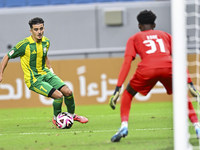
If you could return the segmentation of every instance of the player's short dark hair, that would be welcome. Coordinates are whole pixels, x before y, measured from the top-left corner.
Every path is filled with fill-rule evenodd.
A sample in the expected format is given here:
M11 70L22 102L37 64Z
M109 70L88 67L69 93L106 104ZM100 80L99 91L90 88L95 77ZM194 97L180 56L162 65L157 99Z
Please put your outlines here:
M145 11L141 11L137 16L137 19L140 24L154 24L155 19L156 21L156 16L151 10L147 11L149 10L143 10Z
M29 21L29 25L31 29L33 25L38 24L42 24L40 23L44 24L44 20L43 19L39 17L36 17L30 20Z

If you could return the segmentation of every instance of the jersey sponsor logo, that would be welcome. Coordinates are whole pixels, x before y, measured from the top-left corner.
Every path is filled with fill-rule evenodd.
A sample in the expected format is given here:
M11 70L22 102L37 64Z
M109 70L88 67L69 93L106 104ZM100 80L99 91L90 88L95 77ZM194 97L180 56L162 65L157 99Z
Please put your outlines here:
M42 86L39 88L43 90L46 92L48 91Z
M36 53L35 49L31 54L36 54Z
M43 50L44 52L45 54L47 49L45 46Z
M14 50L11 50L9 53L10 57L14 52Z

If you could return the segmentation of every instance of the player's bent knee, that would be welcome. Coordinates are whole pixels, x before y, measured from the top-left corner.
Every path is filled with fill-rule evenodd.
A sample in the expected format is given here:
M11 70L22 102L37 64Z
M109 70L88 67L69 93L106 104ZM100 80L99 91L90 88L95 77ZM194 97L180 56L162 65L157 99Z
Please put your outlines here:
M129 82L126 88L126 89L132 96L136 96L134 95L138 92L134 90L130 85L130 84Z
M48 97L52 97L53 93L57 90L54 88L52 88L48 95Z
M59 91L58 92L60 93L56 96L58 96L58 100L59 99L63 97L63 94Z
M63 86L60 90L63 94L63 95L67 96L71 96L72 95L72 91L66 86Z
M55 90L51 96L53 99L59 99L63 97L63 95L60 91L56 90Z
M70 97L72 95L72 91L69 89L68 93Z
M72 91L70 90L66 90L68 91L63 92L63 95L67 96L71 96L72 95Z

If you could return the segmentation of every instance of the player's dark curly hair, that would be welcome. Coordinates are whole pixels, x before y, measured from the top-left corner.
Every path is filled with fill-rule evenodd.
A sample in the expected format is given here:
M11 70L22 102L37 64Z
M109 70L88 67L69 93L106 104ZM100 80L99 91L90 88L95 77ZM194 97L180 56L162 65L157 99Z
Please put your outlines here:
M156 16L151 10L147 11L149 10L146 10L142 11L137 15L137 19L140 24L154 24L155 18L156 20Z
M44 20L43 19L39 17L36 17L30 20L29 21L29 25L31 29L33 25L38 24L42 24L40 23L44 24Z

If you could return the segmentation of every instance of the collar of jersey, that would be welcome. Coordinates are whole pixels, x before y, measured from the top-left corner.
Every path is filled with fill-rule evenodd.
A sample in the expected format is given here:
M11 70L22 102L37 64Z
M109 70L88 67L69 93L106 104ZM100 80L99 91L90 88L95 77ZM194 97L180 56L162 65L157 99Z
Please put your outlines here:
M28 39L30 43L37 43L33 40L32 36L29 36ZM42 40L43 42L45 40L43 35Z

